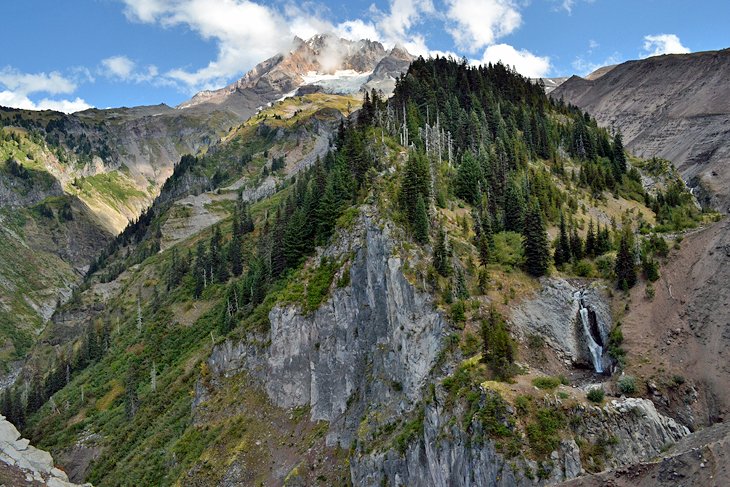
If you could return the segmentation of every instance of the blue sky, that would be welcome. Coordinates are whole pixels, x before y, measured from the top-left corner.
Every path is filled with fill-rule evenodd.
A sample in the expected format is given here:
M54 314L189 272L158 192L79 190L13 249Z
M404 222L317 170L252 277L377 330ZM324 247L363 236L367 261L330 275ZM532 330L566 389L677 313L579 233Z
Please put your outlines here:
M388 47L399 43L415 54L449 53L478 61L503 61L528 76L560 76L587 73L600 66L669 52L692 52L730 47L730 2L726 0L383 0L372 1L286 0L34 0L0 2L5 45L0 56L0 105L73 111L93 106L98 108L164 103L176 105L202 89L218 88L240 77L258 62L288 48L294 35L306 38L318 32L330 31L349 38L366 37L383 42Z

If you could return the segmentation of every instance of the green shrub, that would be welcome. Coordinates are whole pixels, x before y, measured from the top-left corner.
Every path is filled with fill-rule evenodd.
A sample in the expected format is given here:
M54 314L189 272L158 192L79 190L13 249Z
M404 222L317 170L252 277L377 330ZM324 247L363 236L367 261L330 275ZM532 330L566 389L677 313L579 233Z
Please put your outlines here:
M556 409L545 407L538 410L535 416L535 421L529 424L526 429L528 439L530 447L537 455L546 456L553 452L558 446L560 442L559 430L565 426L565 418L562 412Z
M547 390L552 390L558 387L562 382L560 378L547 376L541 376L543 377L538 377L532 380L532 384L536 387L540 389Z
M618 381L618 387L619 391L623 394L632 394L636 392L636 380L634 376L628 375L623 375Z
M585 260L580 260L573 265L573 273L581 277L592 277L594 273L593 265L589 261Z
M451 307L451 316L452 320L456 323L462 323L466 320L465 313L465 308L463 300L457 300Z
M605 397L605 393L603 389L599 387L595 388L592 388L587 394L587 398L592 402L597 403L601 403Z

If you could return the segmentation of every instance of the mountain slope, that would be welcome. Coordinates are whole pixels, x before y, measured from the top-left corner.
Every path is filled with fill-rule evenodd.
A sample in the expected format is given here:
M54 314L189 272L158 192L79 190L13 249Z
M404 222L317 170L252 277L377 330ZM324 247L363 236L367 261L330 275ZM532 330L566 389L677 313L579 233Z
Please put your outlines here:
M652 236L640 239L645 255L660 259L652 246L701 217L670 171L646 190L641 186L643 168L629 164L609 134L577 110L551 103L542 90L500 65L476 68L444 59L414 62L391 100L365 100L361 109L353 98L318 93L282 100L234 129L204 155L183 157L153 205L103 252L72 299L57 311L15 387L3 394L2 407L39 445L52 451L76 480L90 479L99 485L396 484L406 478L409 485L546 485L589 472L645 460L688 433L686 427L658 412L650 399L620 397L619 380L609 375L623 364L613 310L626 310L624 294L615 292L614 258L632 228ZM566 227L572 232L568 260L553 266L546 226L553 237ZM601 387L610 400L586 393Z
M730 99L727 82L730 71L730 48L725 50L676 55L664 55L620 64L592 81L574 76L553 91L550 96L575 104L595 117L602 126L620 128L628 149L640 157L649 158L654 156L671 160L691 186L700 188L699 196L704 197L710 205L730 210L730 147L726 142L730 136Z

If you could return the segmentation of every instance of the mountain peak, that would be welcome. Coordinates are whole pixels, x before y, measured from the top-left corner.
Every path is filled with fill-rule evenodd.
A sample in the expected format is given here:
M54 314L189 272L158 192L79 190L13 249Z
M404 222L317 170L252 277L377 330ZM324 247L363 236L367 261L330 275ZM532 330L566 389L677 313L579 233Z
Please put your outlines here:
M294 36L292 48L288 53L280 53L258 64L240 79L221 89L201 92L177 108L184 108L205 105L227 108L243 118L249 117L263 106L296 93L299 88L308 87L308 91L321 91L344 94L375 88L389 94L394 88L396 78L406 71L413 58L402 46L396 46L388 52L380 42L363 39L355 41L341 38L331 33L319 33L306 40Z

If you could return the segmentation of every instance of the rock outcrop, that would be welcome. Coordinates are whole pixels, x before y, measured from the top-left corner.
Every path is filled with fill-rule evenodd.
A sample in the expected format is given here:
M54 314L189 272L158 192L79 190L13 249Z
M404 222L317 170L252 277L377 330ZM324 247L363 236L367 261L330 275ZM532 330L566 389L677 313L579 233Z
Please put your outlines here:
M63 471L55 467L53 459L49 453L31 446L29 440L23 439L13 424L0 415L0 484L18 486L36 486L45 485L51 487L76 487L80 484L69 483L68 476ZM88 487L92 484L83 484Z
M358 446L349 461L353 485L464 486L489 485L544 485L576 477L585 471L577 440L592 444L611 436L607 464L619 466L649 459L665 446L687 434L689 430L656 412L652 401L628 398L613 401L603 407L578 405L570 409L571 426L564 439L546 462L520 455L511 459L502 454L477 420L466 430L460 422L464 412L447 403L436 366L450 328L441 313L435 310L429 294L410 283L404 274L395 227L379 219L371 207L363 207L354 228L342 233L329 248L321 249L314 260L350 258L334 281L349 271L349 284L334 288L330 298L311 314L304 314L298 305L277 304L270 312L271 331L239 341L227 341L215 347L207 363L213 377L230 376L243 371L259 379L273 403L284 408L307 407L312 421L328 421L327 444L345 447ZM363 448L360 441L364 431L374 424L387 425L413 414L423 406L423 427L405 443L403 452L391 446ZM564 290L566 298L555 303L556 322L563 320L574 326L578 308L571 295L580 287L561 281L546 283L546 288ZM590 289L585 292L599 313L609 313L599 290ZM197 386L193 412L209 397L207 388ZM579 355L579 345L560 342L560 329L553 330L555 343ZM542 471L540 480L533 480L537 471ZM428 390L434 399L424 400Z
M587 445L610 439L606 453L607 465L626 465L651 459L664 447L677 441L689 433L686 428L659 414L649 400L628 398L612 401L603 407L591 406L576 406L571 413L571 437L564 439L547 460L538 462L521 456L510 458L498 452L496 442L476 440L483 430L480 424L472 424L472 432L465 432L454 419L453 413L443 408L440 399L425 406L423 434L410 444L403 454L393 449L370 455L357 456L350 461L353 485L368 486L386 485L415 487L440 486L458 487L465 486L521 486L550 485L585 474L577 439Z
M259 341L271 344L262 351L251 345L227 343L217 347L209 359L210 370L217 374L229 374L246 367L264 382L268 395L279 407L311 406L311 420L324 420L330 422L329 442L349 445L367 407L377 409L384 415L397 415L409 411L420 399L428 377L441 349L448 327L441 313L435 310L429 294L415 288L403 275L401 258L394 256L398 240L393 237L394 227L377 219L370 209L366 208L355 228L339 237L339 243L323 251L324 256L340 259L352 254L349 267L350 285L334 289L331 297L311 315L305 315L298 306L276 305L270 313L271 333Z
M610 309L610 302L605 289L596 281L567 280L560 278L542 278L541 283L541 290L533 297L523 302L512 311L512 322L518 335L523 337L534 334L542 337L551 348L559 353L567 365L592 366L592 360L584 330L581 325L579 312L580 302L578 295L582 293L583 301L595 317L596 330L594 330L595 340L604 350L602 357L605 372L610 370L611 361L605 352L612 321Z

